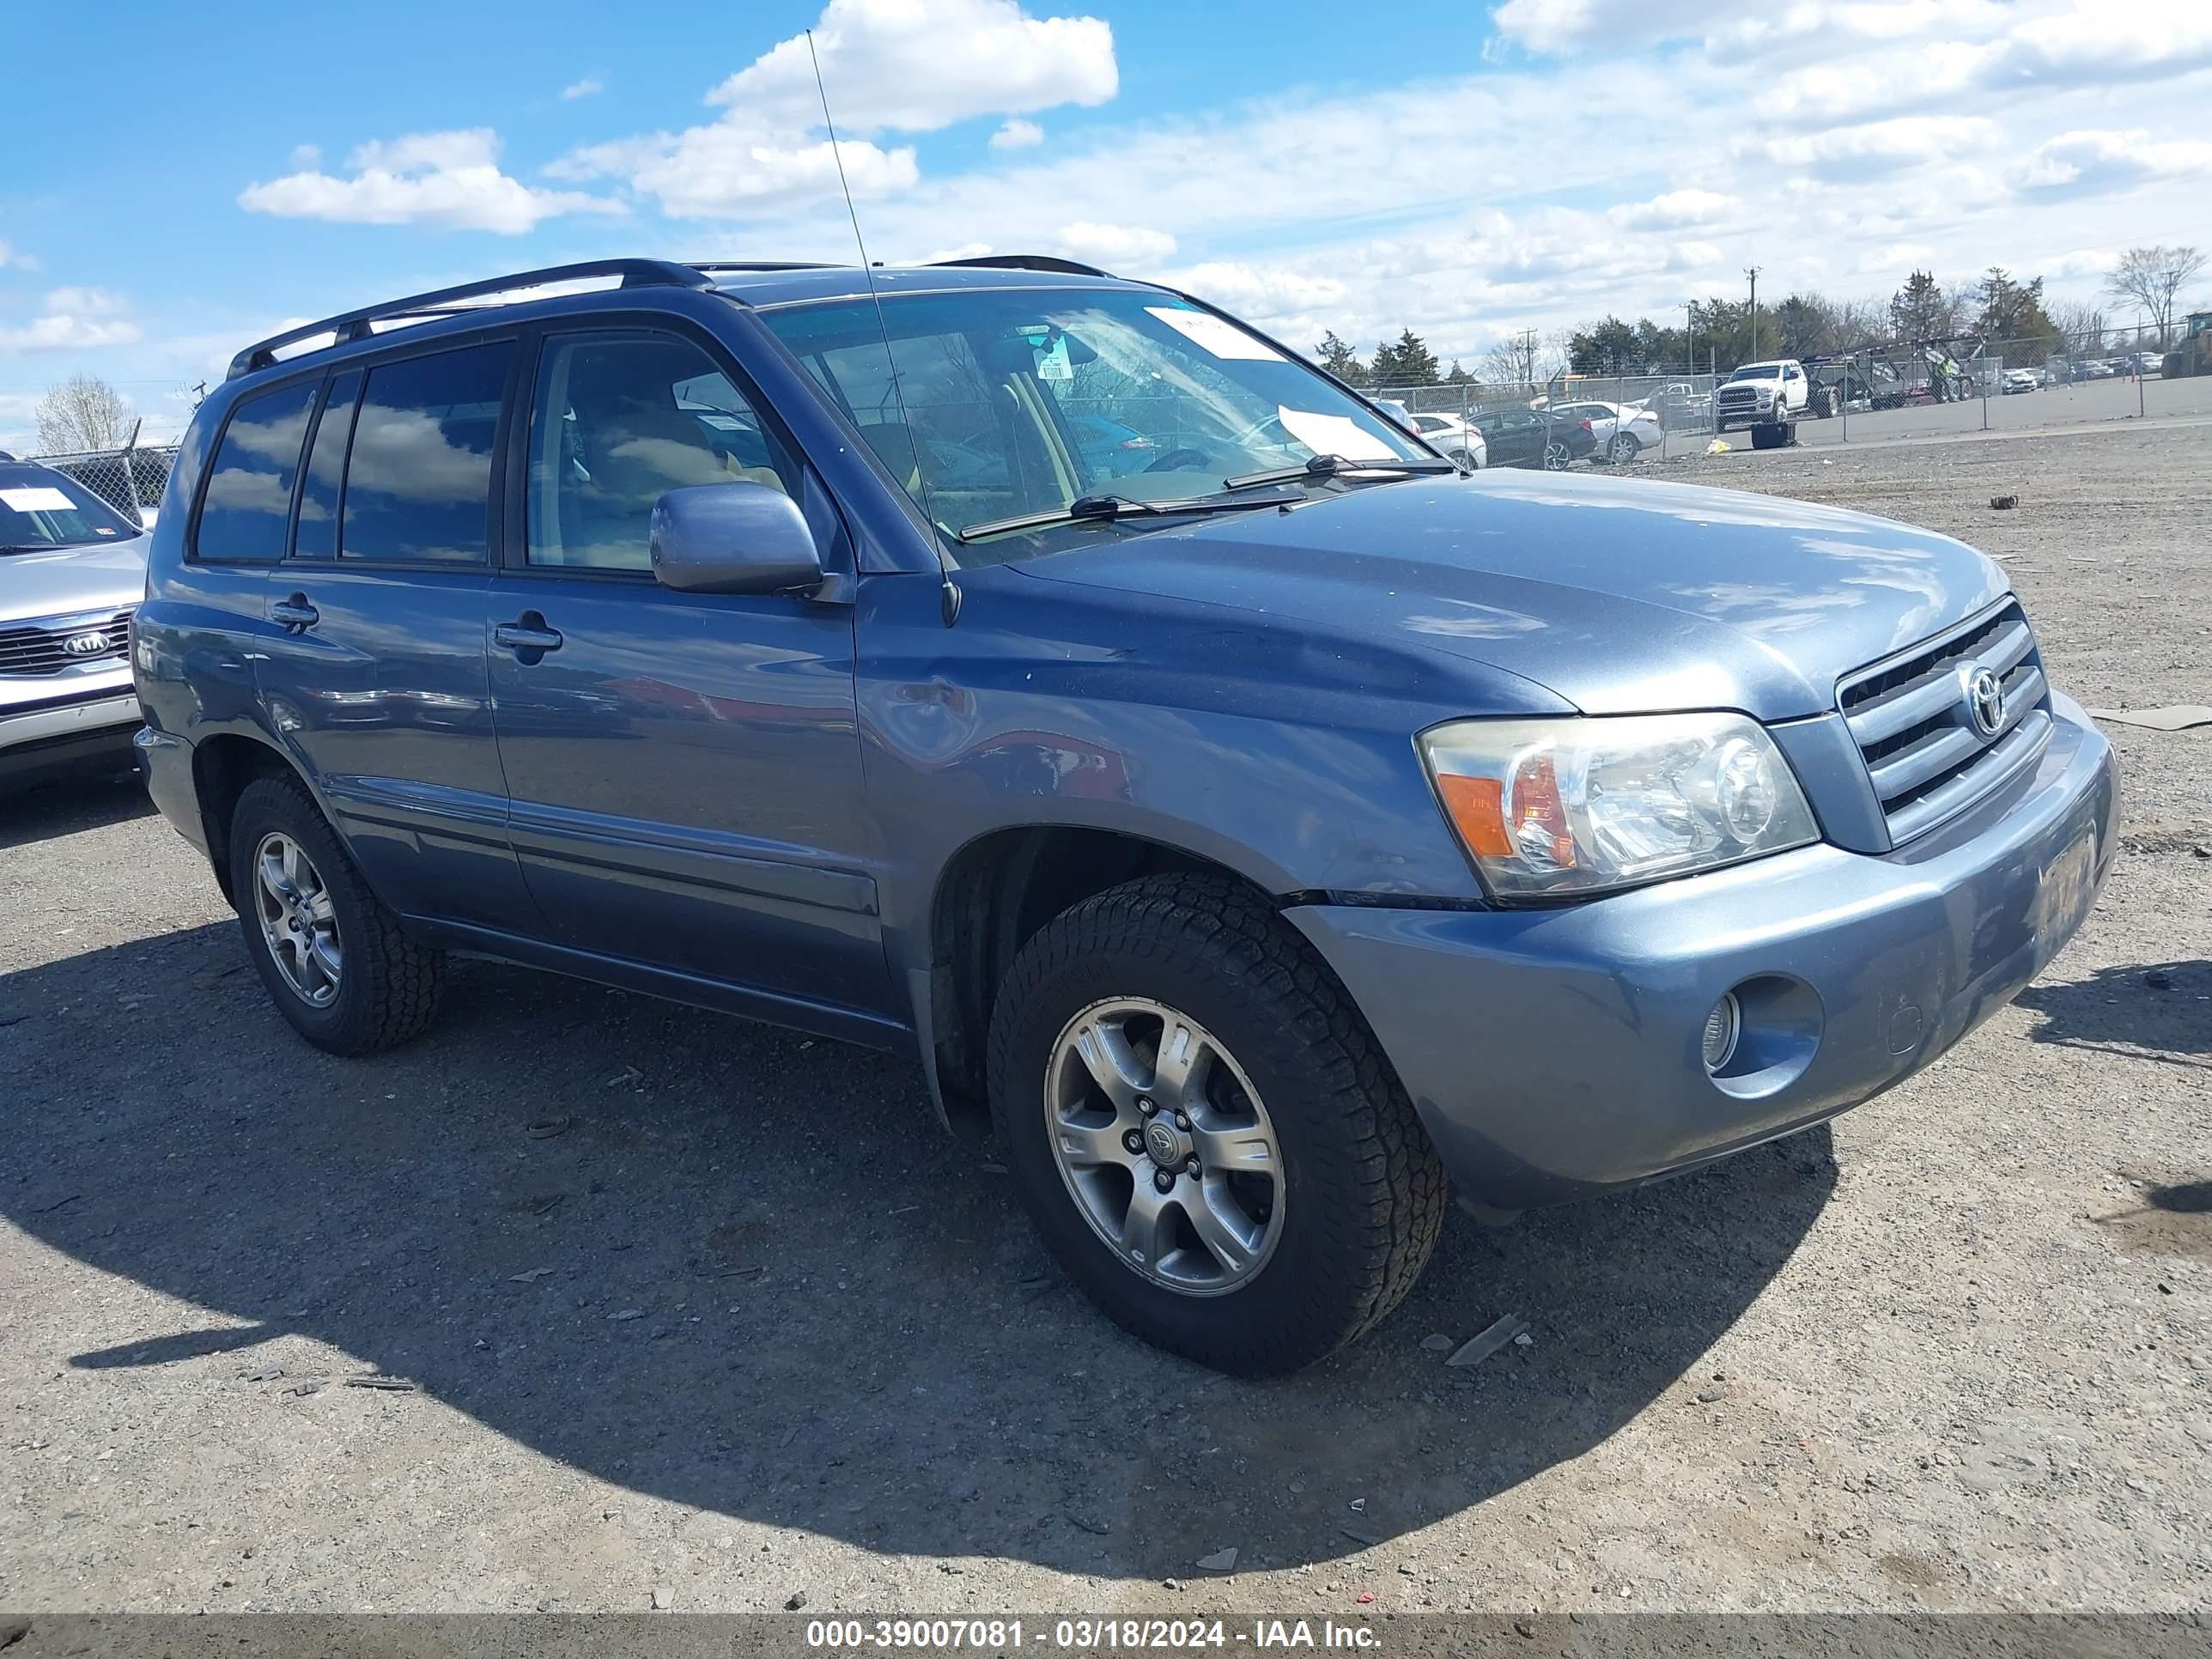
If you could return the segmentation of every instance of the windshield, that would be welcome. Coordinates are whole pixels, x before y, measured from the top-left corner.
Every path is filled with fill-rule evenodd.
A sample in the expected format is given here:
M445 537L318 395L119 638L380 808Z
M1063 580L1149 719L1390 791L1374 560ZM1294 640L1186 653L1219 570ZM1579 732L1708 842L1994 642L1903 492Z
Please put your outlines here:
M1755 380L1768 380L1777 378L1781 374L1781 365L1778 362L1765 362L1745 365L1737 368L1728 378L1729 382Z
M1379 463L1429 458L1427 452L1314 370L1211 313L1158 291L1019 288L884 296L880 325L867 299L764 309L760 314L841 405L883 464L947 537L1025 514L1061 512L1079 500L1109 495L1135 502L1170 502L1218 495L1230 479L1299 465L1321 454ZM1087 519L961 546L963 563L1009 559L1171 518ZM900 380L896 392L886 364L884 329L892 339ZM1348 480L1316 477L1311 489L1352 488Z
M49 468L19 464L0 465L0 554L121 541L141 532L74 479Z

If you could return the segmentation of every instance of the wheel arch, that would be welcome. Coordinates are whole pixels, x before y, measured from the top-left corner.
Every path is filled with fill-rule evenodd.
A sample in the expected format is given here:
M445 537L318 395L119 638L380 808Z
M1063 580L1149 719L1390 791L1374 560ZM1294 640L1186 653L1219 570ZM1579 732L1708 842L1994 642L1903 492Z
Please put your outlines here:
M1095 895L1144 876L1179 872L1210 873L1236 883L1274 908L1285 899L1252 875L1183 845L1121 829L1060 824L1001 827L977 835L958 848L939 870L929 907L927 965L910 972L921 1058L939 1111L955 1133L978 1133L989 1121L986 1065L990 1023L997 994L1020 947L1054 917Z
M236 804L246 787L260 778L272 776L293 779L319 801L307 778L282 750L260 737L226 732L203 737L193 747L191 765L195 795L208 854L217 884L227 900L236 902L231 876L229 836Z

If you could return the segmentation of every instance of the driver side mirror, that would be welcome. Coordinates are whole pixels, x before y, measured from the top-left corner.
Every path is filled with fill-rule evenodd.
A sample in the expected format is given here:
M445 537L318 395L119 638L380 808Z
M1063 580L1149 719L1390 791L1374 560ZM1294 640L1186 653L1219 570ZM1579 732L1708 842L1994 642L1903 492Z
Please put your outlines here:
M659 495L652 515L649 545L652 570L660 585L678 591L709 593L765 594L810 591L821 586L824 575L818 548L799 506L780 489L756 483L735 481L671 489Z

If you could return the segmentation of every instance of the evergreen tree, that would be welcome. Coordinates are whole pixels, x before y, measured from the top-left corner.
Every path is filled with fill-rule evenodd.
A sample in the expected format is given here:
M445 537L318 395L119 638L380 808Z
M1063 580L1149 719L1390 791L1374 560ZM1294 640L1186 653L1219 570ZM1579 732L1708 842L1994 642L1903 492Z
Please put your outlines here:
M1315 359L1321 368L1348 383L1357 385L1365 383L1368 369L1350 346L1331 330L1325 332L1324 339L1315 347Z

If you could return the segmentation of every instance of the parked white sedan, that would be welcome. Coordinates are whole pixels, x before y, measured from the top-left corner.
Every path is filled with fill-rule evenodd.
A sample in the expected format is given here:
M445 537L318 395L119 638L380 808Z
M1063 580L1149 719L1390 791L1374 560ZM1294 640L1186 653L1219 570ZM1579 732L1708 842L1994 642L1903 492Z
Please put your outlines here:
M1480 431L1456 415L1419 413L1408 416L1411 428L1447 457L1470 469L1480 469L1487 465L1486 443Z
M1559 404L1553 411L1559 416L1588 421L1598 445L1597 453L1613 465L1624 465L1635 461L1645 449L1662 444L1663 426L1656 411L1636 405L1591 401Z

